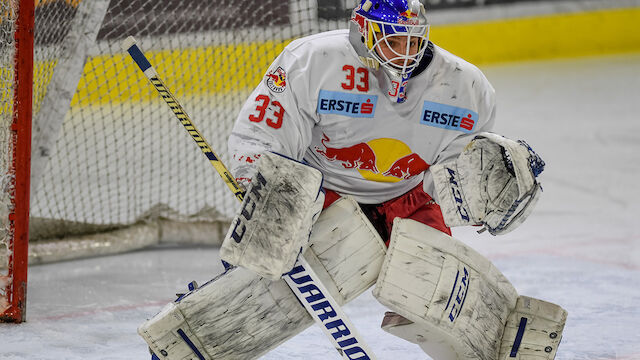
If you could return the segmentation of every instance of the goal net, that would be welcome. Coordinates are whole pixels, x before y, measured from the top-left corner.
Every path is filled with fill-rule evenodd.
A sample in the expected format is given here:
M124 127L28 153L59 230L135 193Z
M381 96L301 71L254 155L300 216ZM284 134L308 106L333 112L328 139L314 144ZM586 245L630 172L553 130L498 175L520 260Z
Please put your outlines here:
M127 251L159 243L219 243L238 204L219 176L128 56L121 49L122 40L132 35L213 148L226 163L226 141L238 111L253 87L258 84L268 66L289 41L304 35L347 26L348 12L355 0L211 0L36 0L33 69L30 217L29 222L29 260L30 264ZM10 161L13 150L9 137L16 101L14 97L16 62L14 34L19 0L1 0L0 5L0 28L2 112L1 124L2 208L3 225L12 223L9 213L16 206L7 180L16 176ZM10 269L15 260L13 231L4 226L0 247L0 318L5 319L15 280Z

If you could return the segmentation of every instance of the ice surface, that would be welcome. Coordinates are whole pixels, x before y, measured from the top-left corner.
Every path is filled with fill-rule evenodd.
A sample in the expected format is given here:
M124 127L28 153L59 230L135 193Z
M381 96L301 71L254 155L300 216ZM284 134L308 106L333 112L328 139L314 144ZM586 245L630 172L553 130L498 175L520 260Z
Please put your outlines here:
M640 280L640 231L637 227L640 211L640 109L640 54L483 67L484 72L497 89L499 106L497 132L512 138L523 138L546 160L547 166L541 178L544 191L537 208L527 222L512 233L499 237L475 233L473 229L456 230L454 234L488 257L509 278L520 293L557 303L569 311L569 317L557 359L640 359ZM27 322L20 325L0 324L0 359L149 359L146 345L136 333L137 326L155 313L192 279L202 283L222 271L216 249L164 247L122 255L30 267L29 279ZM379 325L385 309L367 292L344 308L380 359L412 360L427 358L417 347L380 331ZM317 327L312 327L262 358L273 360L339 358Z

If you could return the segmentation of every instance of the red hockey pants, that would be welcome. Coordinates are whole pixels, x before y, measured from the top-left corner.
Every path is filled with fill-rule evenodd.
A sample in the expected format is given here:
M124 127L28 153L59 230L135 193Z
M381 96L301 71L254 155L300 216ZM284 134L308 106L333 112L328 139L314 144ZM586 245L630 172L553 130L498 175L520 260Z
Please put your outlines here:
M393 221L396 217L411 219L422 223L445 233L451 235L450 228L446 226L439 205L435 203L431 197L422 190L422 183L408 192L398 197L379 204L360 204L360 207L369 219L385 242L388 247L390 238ZM326 208L341 196L332 190L326 190L324 208Z

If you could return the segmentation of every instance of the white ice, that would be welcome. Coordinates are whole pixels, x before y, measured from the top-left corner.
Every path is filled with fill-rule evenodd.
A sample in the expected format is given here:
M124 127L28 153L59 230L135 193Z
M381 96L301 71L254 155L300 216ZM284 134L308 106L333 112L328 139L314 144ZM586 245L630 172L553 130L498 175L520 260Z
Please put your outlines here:
M635 54L482 67L498 92L499 111L496 131L509 137L525 139L546 160L547 166L541 178L544 192L536 210L526 223L512 233L501 237L475 233L473 229L456 230L454 234L489 258L509 278L520 293L556 303L568 310L569 316L557 359L640 359L640 229L636 228L640 221L640 106L640 60L640 54ZM31 267L29 277L27 323L0 325L0 359L149 359L147 347L136 333L137 326L155 313L192 279L202 283L222 271L216 249L163 247L116 256L65 262ZM410 360L427 358L417 347L380 331L379 325L385 309L367 292L344 308L380 359ZM262 359L335 359L339 357L317 327L312 327L266 355Z

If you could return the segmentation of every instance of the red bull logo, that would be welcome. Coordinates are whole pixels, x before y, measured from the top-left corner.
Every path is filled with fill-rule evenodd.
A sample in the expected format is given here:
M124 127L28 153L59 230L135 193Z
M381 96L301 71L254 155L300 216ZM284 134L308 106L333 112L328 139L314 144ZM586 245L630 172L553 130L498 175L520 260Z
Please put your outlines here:
M412 176L417 175L415 171L419 170L424 167L427 167L419 172L425 171L428 167L425 161L420 158L418 154L412 153L394 161L391 165L388 170L383 173L384 176L390 176L395 177L401 179L407 179Z
M401 15L398 17L398 22L399 24L412 25L418 25L420 21L416 18L417 16L418 15L410 10L409 10L399 14Z
M281 93L285 90L286 86L286 73L282 67L278 67L278 68L270 72L266 76L266 84L272 92Z
M358 13L354 12L351 18L351 21L357 24L359 32L363 35L366 35L366 18Z
M343 167L348 169L353 168L361 170L368 170L377 173L378 170L375 164L376 155L371 147L365 143L358 144L347 147L337 148L328 146L327 143L331 141L324 133L321 141L324 149L316 147L315 151L325 156L328 160L341 162Z
M383 182L397 182L420 174L430 167L418 154L412 152L410 148L400 140L388 138L381 138L345 147L337 147L331 146L331 139L323 133L322 147L315 147L315 151L331 162L337 162L347 169L356 169L362 177L368 180Z

